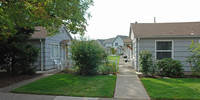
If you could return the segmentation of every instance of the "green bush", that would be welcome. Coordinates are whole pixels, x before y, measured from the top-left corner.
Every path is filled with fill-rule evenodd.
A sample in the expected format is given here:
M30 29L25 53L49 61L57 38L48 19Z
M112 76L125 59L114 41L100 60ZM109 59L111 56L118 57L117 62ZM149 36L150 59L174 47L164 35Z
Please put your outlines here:
M108 75L110 72L110 68L111 70L110 66L102 65L100 65L99 68L99 72L104 75Z
M116 66L116 63L114 62L109 64L110 68L110 73L115 74L118 72L119 66Z
M71 58L75 61L75 65L78 66L78 70L80 74L85 75L87 75L96 74L98 70L98 66L101 64L104 57L104 56L105 51L104 50L96 41L92 40L87 40L82 38L81 40L77 40L73 41L70 47L71 47Z
M143 75L147 76L146 75L148 76L151 75L154 75L156 71L155 63L154 65L152 58L152 53L149 51L141 51L139 54L139 58L140 56L139 61L141 69L141 73L142 71Z
M104 54L104 62L99 68L99 72L104 75L112 74L116 74L118 71L119 67L118 65L117 67L115 62L109 62L108 59L108 55L106 54Z
M195 44L193 40L190 46L189 45L188 51L190 52L190 56L188 57L187 61L190 65L192 73L192 75L196 77L197 76L199 75L200 71L200 44L198 43Z
M116 54L116 52L115 48L111 47L111 54Z
M183 70L181 62L177 60L174 60L170 58L165 58L163 59L159 61L158 61L157 65L160 71L160 75L164 77L181 77L185 74L183 74Z

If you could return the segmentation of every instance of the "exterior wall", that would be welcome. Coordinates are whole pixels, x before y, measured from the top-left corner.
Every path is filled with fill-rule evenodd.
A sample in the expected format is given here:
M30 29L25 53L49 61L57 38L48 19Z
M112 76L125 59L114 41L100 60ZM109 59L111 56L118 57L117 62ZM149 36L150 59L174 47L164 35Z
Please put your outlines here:
M112 43L109 43L105 44L105 47L112 47L114 45Z
M44 59L45 61L44 66L45 64L45 70L51 69L55 67L54 60L61 60L60 48L61 48L59 43L63 40L71 40L70 38L64 29L65 28L60 28L59 30L60 32L61 33L50 37L47 37L45 40L45 47L44 51L45 51L44 55L45 57ZM52 58L51 55L51 44L57 44L59 49L58 50L58 58Z
M172 57L173 59L181 61L181 62L183 65L184 71L191 71L191 70L188 63L186 61L187 58L185 57L189 56L189 52L187 51L188 47L188 45L192 44L191 43L191 40L194 40L194 42L199 42L199 40L200 38L162 38L146 39L142 39L144 38L140 39L135 43L137 44L136 49L136 53L135 51L136 57L135 55L136 59L135 64L134 68L138 69L138 57L139 59L138 54L139 53L138 50L138 44L139 46L139 51L148 50L148 51L152 52L154 62L155 60L156 62L155 57L155 51L156 47L155 49L156 42L154 41L159 40L172 40L173 42L172 47L173 45L173 49L174 48L172 52L173 52L173 57Z

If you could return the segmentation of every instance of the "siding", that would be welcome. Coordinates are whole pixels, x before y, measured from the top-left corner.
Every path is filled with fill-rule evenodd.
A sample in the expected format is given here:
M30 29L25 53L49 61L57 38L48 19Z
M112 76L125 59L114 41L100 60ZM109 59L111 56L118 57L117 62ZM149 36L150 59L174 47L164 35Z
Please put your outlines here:
M112 47L113 46L112 43L109 43L105 44L105 47Z
M51 69L55 67L54 62L55 59L60 60L61 60L60 57L61 57L60 54L60 45L59 43L63 40L71 40L67 33L65 32L67 31L61 31L65 29L64 28L60 28L62 29L59 29L60 33L50 37L47 37L45 40L45 55L44 53L45 57L44 59L45 61L44 66L45 64L45 70ZM59 46L58 58L51 58L51 44L58 44Z
M194 40L194 42L199 42L199 40L200 38L176 38L160 39L162 38L158 39L143 39L143 38L139 40L139 47L140 45L139 49L140 51L147 50L151 52L152 52L154 62L155 60L155 41L158 40L173 40L174 42L174 59L181 61L181 62L183 65L184 70L187 71L191 71L191 70L187 62L186 61L187 58L186 58L189 54L188 50L187 52L188 46L189 45L191 44L191 40ZM134 67L137 69L138 67L138 41L136 41L136 49L135 51L136 55L136 59L135 63L136 63Z

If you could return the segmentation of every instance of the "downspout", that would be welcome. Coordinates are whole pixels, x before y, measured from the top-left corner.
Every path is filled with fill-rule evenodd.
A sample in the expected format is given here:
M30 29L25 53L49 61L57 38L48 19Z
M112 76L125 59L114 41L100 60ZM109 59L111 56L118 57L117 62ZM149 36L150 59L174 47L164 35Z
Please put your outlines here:
M44 70L43 65L43 44L42 39L40 39L41 47L41 71L43 71Z
M139 44L140 37L138 37L138 60L137 58L138 62L138 68L137 69L139 73L139 56L140 44L139 46L140 42Z

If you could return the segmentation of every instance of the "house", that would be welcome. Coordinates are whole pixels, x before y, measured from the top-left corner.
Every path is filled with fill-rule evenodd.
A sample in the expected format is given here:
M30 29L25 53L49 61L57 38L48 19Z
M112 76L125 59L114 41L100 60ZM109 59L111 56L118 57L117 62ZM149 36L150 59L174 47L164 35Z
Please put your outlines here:
M55 36L47 36L47 31L42 27L36 27L36 29L32 36L30 40L30 42L40 49L39 57L38 58L37 62L34 63L35 66L37 66L37 70L41 70L41 71L50 69L55 68L57 68L60 64L61 68L68 66L70 66L72 62L69 55L70 55L69 49L70 41L72 41L72 37L71 36L67 30L66 27L62 26L59 30L59 34L53 35Z
M103 41L103 45L105 46L103 46L105 49L107 54L111 54L111 49L113 46L113 42L115 38L108 38L110 39L105 39L107 40Z
M97 41L103 48L104 46L103 42L107 39L97 39Z
M124 39L127 39L129 37L127 36L120 35L116 36L116 37L113 41L113 48L117 50L117 52L115 53L120 54L124 53Z
M191 71L189 65L186 61L187 57L189 56L189 52L187 51L188 47L188 45L190 45L192 40L197 43L200 39L200 22L182 22L178 23L131 23L130 25L129 38L132 39L132 43L128 45L132 45L132 50L133 51L129 52L131 62L132 60L132 65L138 72L139 70L139 52L145 50L151 51L153 55L153 60L155 61L160 60L164 58L172 58L180 61L184 65L183 68L185 72Z

